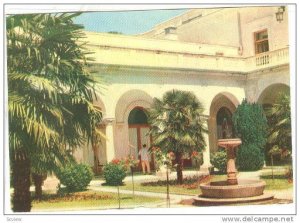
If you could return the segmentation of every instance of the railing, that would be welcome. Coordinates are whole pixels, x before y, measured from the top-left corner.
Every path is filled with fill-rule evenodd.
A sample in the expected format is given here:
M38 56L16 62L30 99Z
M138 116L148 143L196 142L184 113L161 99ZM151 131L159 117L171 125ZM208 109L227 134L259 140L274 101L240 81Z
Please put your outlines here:
M265 68L269 67L276 66L289 63L289 48L282 48L284 49L280 49L263 53L257 55L253 57L247 57L245 61L249 71L256 70L256 69Z
M265 53L263 55L257 56L255 58L256 66L262 66L266 65L270 63L270 55Z
M289 49L287 48L266 52L252 57L224 56L211 55L192 53L186 53L184 48L181 52L168 52L149 49L146 50L137 48L135 49L125 46L122 48L114 46L108 46L104 47L100 45L87 45L91 47L91 51L95 52L94 57L96 63L115 65L136 66L146 67L169 68L186 69L219 71L226 72L234 72L241 73L250 72L261 69L285 64L289 63Z

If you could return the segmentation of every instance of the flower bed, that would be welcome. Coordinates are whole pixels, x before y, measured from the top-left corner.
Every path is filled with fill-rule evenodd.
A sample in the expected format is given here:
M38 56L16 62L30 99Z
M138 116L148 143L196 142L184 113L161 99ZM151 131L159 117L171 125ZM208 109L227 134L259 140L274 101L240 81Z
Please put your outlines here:
M87 192L76 192L78 193L64 194L45 194L40 201L34 201L37 202L44 202L46 201L50 203L54 203L64 201L64 202L77 201L93 200L97 200L101 199L102 200L109 199L113 199L113 196L109 194L101 194L94 192L95 193Z
M176 179L172 180L169 180L169 185L173 185L184 188L189 189L194 189L198 188L200 183L204 183L209 181L211 178L211 176L207 175L205 176L195 176L187 177L183 179L183 184L178 184L177 180ZM141 183L141 186L165 186L167 185L167 181L165 180L159 180L157 181L151 182L147 182Z

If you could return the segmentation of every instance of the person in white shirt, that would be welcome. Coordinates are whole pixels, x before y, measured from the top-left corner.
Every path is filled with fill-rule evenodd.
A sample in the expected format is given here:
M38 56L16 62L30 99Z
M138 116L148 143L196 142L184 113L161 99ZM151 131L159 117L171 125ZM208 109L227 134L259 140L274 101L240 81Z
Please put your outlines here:
M150 168L149 159L150 161L148 150L146 144L143 144L142 148L139 152L140 158L141 156L141 161L143 174L146 174L146 169L147 167L147 172L148 174L152 173L150 172Z

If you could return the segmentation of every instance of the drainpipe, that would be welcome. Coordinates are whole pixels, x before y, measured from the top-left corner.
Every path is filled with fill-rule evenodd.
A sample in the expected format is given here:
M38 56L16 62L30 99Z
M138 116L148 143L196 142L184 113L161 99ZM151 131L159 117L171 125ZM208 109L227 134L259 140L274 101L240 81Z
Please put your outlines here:
M238 52L240 56L243 55L243 47L242 36L241 25L240 12L237 12L237 17L238 27L239 43L239 47Z

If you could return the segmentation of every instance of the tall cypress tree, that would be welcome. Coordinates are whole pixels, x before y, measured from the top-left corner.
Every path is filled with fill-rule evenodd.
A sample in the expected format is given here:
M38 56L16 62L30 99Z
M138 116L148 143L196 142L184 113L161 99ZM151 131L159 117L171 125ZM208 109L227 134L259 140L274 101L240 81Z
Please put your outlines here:
M267 141L267 128L268 130L267 120L261 105L254 103L248 103L245 98L242 103L238 107L233 115L233 119L234 127L236 132L242 140L242 144L238 150L237 155L237 163L240 170L257 170L263 167L264 159L264 147Z

